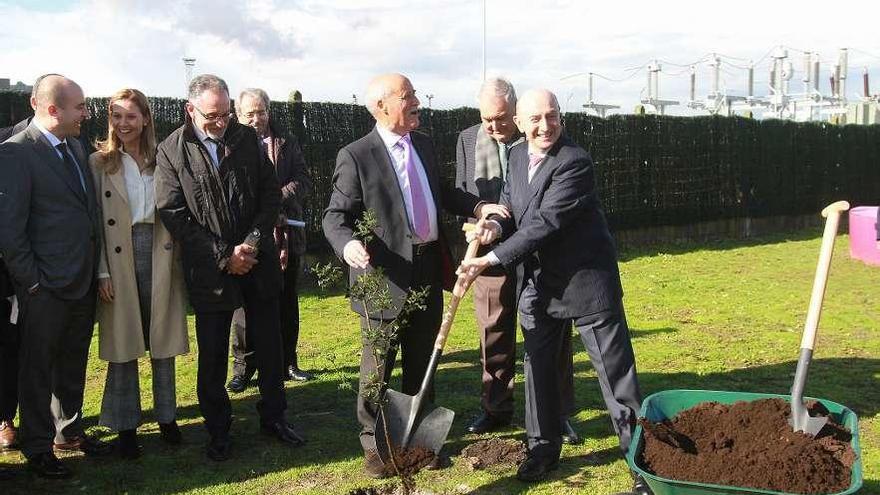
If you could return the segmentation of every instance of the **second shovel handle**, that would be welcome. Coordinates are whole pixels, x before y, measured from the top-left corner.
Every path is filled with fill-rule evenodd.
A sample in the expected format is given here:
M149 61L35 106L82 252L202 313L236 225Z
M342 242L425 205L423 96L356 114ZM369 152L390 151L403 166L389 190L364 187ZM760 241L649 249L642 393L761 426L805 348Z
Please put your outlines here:
M849 203L845 201L838 201L822 210L822 215L826 220L819 257L812 290L808 311L801 343L801 349L807 349L812 350L814 346L826 287L828 274L841 213L849 209Z

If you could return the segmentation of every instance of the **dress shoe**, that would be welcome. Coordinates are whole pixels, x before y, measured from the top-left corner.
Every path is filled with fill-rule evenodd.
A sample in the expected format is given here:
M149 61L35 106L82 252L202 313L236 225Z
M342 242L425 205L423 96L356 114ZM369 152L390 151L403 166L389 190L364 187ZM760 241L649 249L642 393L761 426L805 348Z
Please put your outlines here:
M67 438L65 443L54 443L54 449L61 451L80 451L89 456L105 456L113 453L113 446L108 443L91 436L84 435Z
M10 420L0 421L0 450L5 450L13 447L16 445L17 435L17 431L12 421Z
M474 420L467 428L467 431L471 433L478 434L484 433L496 430L509 425L512 420L508 417L496 416L484 411L481 415Z
M369 450L364 453L365 456L364 461L364 471L367 476L376 479L381 479L389 477L391 475L385 470L385 465L375 450Z
M261 430L264 434L272 436L284 443L294 447L302 446L306 440L295 431L293 425L289 424L284 421L277 421L272 423L267 423L261 424Z
M209 442L206 448L206 454L209 459L219 462L225 461L229 459L231 451L231 442L228 436L218 437L212 437Z
M573 428L568 418L565 418L562 423L562 442L568 444L576 445L581 443L581 439L577 433Z
M123 459L131 460L139 458L142 454L143 450L142 446L138 444L136 430L132 429L119 431L117 446L118 455Z
M634 482L633 484L632 493L635 495L653 495L653 492L643 477L637 474L633 473Z
M234 393L240 393L244 391L248 386L253 375L243 374L245 375L234 375L227 385L228 390Z
M27 459L27 463L28 469L40 477L50 479L61 479L70 478L73 474L71 470L58 460L51 451L46 453L38 454Z
M169 423L159 423L160 435L163 441L168 444L174 445L178 445L182 443L182 434L175 420Z
M538 456L529 456L520 465L517 471L516 477L521 481L528 482L534 482L544 480L548 476L549 472L558 468L558 459Z
M301 381L308 381L314 379L314 375L307 371L302 370L292 365L287 367L286 373L286 377L288 380Z

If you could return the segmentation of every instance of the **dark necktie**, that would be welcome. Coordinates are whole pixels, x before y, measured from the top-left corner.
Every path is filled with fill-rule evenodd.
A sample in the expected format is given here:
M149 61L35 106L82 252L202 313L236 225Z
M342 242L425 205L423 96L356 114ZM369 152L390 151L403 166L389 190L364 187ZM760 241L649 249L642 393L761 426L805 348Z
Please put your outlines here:
M216 145L216 150L217 164L218 168L222 160L225 155L225 146L223 140L209 137L206 139L210 141Z
M60 151L63 160L69 171L72 175L81 185L83 192L86 192L85 180L82 172L78 164L72 157L69 152L68 145L64 142L57 144L56 148Z

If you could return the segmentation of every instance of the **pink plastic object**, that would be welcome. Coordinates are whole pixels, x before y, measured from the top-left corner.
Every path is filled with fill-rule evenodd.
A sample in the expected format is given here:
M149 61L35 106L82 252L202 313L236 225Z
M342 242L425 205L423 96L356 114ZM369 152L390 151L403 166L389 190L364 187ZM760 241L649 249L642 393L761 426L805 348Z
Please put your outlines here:
M874 206L864 206L860 207L852 208L849 212L850 253L851 257L872 265L880 265L880 249L878 246L876 225L878 212L878 207Z

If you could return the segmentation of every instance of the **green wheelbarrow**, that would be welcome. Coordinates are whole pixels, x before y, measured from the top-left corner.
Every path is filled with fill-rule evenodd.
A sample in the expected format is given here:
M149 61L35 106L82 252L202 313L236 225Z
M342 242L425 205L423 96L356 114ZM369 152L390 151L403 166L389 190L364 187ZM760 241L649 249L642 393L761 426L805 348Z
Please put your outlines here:
M779 398L791 402L791 395L782 395L740 392L695 390L667 390L650 395L644 401L639 415L653 422L657 422L672 418L681 412L703 402L714 401L723 404L732 404L739 401L752 401L771 398ZM701 495L716 494L735 495L758 494L781 495L794 495L789 493L749 488L709 484L663 478L647 471L641 463L641 459L645 444L643 428L639 425L635 429L633 438L626 459L631 469L642 476L656 495ZM858 417L852 410L835 402L822 399L815 399L827 408L832 418L838 423L849 429L852 435L851 446L857 457L852 467L851 482L849 488L844 491L828 495L844 495L856 493L862 487L862 461L858 431Z

